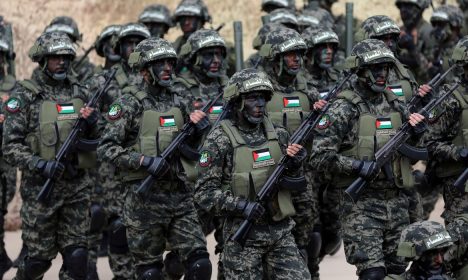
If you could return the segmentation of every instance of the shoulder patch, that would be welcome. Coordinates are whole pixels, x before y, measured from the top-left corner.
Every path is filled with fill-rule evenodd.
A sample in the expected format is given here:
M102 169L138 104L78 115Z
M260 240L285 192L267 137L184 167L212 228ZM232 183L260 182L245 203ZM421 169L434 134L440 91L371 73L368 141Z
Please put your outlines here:
M6 103L5 108L8 112L13 113L15 113L19 111L20 109L20 103L19 99L15 98L16 97L10 97Z
M111 120L115 120L119 119L122 115L123 112L121 104L115 103L109 108L108 117Z
M199 162L199 166L202 167L208 167L211 163L213 160L213 158L209 150L203 150L200 154Z
M328 114L324 114L316 126L316 128L320 129L324 129L330 126L331 122L330 117Z

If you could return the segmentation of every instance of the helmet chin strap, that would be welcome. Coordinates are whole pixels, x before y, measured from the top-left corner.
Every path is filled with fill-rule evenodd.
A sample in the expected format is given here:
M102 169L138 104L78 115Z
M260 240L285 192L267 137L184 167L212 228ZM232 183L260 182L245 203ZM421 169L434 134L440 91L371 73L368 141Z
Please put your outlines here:
M58 81L62 81L66 79L67 77L67 71L66 71L62 73L54 73L50 72L47 66L49 60L45 59L45 63L43 64L42 68L41 68L44 73L48 76L54 80Z
M156 75L155 75L152 67L149 67L148 70L153 80L151 83L154 86L158 85L165 88L172 86L173 82L172 79L166 80L162 80Z
M376 84L376 81L372 73L369 69L364 70L366 71L366 83L368 84L372 91L377 92L375 93L380 93L384 91L386 87L386 82L385 84L381 86Z
M257 125L263 122L264 116L256 118L257 117L252 117L252 116L248 114L246 110L242 110L242 115L249 123Z

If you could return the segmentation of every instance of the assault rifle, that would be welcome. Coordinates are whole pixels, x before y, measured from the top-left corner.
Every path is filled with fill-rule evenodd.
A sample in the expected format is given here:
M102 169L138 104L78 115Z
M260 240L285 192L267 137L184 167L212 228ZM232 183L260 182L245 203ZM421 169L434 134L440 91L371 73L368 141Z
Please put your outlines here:
M265 205L274 195L278 191L277 186L289 162L292 158L284 154L279 161L276 167L258 193L256 197L255 201L263 205ZM321 111L312 111L293 134L290 139L290 142L296 144L301 144L308 140L312 132L331 105L329 101L326 105ZM245 219L231 238L232 240L237 242L243 246L253 225L254 221L252 220ZM341 89L354 73L350 71L340 83L335 85L324 99L327 101L334 99Z
M86 120L81 117L77 119L70 133L67 137L64 142L61 146L56 155L54 160L62 163L66 161L67 157L76 145L77 146L80 141L79 136L86 126ZM94 94L86 105L88 107L95 108L102 96L106 91L117 70L116 69L112 69L102 87ZM53 180L50 178L48 178L41 190L36 199L43 203L47 202L49 199L53 190L54 184Z
M465 184L468 179L468 168L466 168L463 172L457 179L454 183L453 186L462 193L464 193L466 192L465 188Z
M375 160L376 168L381 169L385 172L386 177L390 180L393 176L391 169L389 164L394 154L398 151L403 154L405 154L401 149L408 146L406 142L414 133L413 129L409 122L405 122L397 131L395 135L381 148L375 153ZM432 110L440 104L458 88L459 83L457 83L443 94L437 98L434 98L418 112L420 114L427 118ZM368 182L365 178L359 177L344 191L354 203L359 199L360 195Z
M179 147L182 144L195 132L195 124L192 122L187 122L182 128L180 132L173 140L165 150L161 153L160 157L164 159L164 160L168 160ZM156 177L150 174L148 175L137 189L136 192L140 197L148 197L150 193L150 190L154 183L155 183ZM218 95L209 102L205 104L201 111L207 113L210 108L215 105L218 100L225 94L221 91ZM154 170L160 170L163 166L159 166Z

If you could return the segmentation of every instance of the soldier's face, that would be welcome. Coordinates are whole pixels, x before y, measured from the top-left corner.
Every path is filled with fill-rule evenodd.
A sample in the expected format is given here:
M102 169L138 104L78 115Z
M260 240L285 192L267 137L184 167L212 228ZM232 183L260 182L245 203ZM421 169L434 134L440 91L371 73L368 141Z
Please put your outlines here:
M291 51L287 52L282 55L283 63L285 69L289 74L293 75L297 74L300 70L302 66L302 56L303 56L302 52L298 51Z
M438 21L431 22L433 29L431 32L435 39L440 42L443 42L447 40L450 34L450 26L448 22Z
M224 60L224 52L222 48L220 47L214 47L210 48L206 48L201 50L199 55L200 55L202 67L206 72L217 73L221 71L223 62Z
M437 272L441 270L444 262L444 255L446 251L446 249L433 249L435 250L431 250L424 253L420 260L423 266L423 268L429 272Z
M145 25L148 29L150 32L152 37L163 38L165 33L168 31L168 27L166 24L153 22L149 23L150 22L146 23L145 24Z
M317 46L315 53L314 62L318 65L323 68L328 68L332 66L333 64L333 60L336 49L336 45L332 43L325 43Z
M128 59L130 55L134 50L137 44L138 45L143 39L144 38L137 36L124 37L121 43L121 55L123 59L128 60Z
M71 60L71 56L67 55L51 55L47 57L47 70L52 74L63 74L67 72L70 66Z
M194 32L200 28L201 26L201 21L198 17L192 16L182 16L184 17L180 17L179 22L181 28L184 34L190 34Z
M374 39L377 39L383 41L391 51L395 53L397 50L397 46L399 37L399 33L398 35L394 34L386 34L388 35L379 36Z
M251 92L243 97L244 106L242 112L243 117L250 123L255 124L261 123L263 120L265 112L266 99L265 98L265 93L261 92Z
M401 3L400 5L399 3L400 15L402 20L406 28L411 28L415 27L421 16L421 12L418 6L414 4L408 3Z
M172 77L174 71L174 67L175 63L174 59L163 59L155 62L151 67L152 70L154 74L159 81L170 81Z

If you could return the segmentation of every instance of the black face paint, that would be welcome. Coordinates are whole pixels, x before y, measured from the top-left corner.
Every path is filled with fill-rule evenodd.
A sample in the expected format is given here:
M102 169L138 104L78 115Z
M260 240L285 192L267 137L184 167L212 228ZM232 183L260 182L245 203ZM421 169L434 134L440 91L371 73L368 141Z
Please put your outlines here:
M197 17L193 16L183 16L179 18L178 22L184 34L184 37L188 38L191 34L202 27L201 19Z
M262 123L264 118L265 112L265 107L266 103L265 94L260 92L253 92L248 94L243 97L243 104L242 115L246 121L252 124L258 124Z
M383 41L390 50L394 53L396 53L399 39L399 34L387 34L389 35L378 36L374 38Z
M368 67L364 71L366 85L373 91L377 93L381 93L385 90L388 77L389 73L389 65L385 63L380 63L378 64L366 66Z
M216 77L220 77L222 74L224 60L226 55L223 49L219 47L213 47L211 48L202 49L199 54L200 58L200 66L203 71L207 76L212 78Z
M45 73L53 79L59 81L65 80L71 64L72 56L68 55L51 55L53 56L46 57L46 62L44 66L45 72Z
M127 61L130 55L134 50L135 48L144 38L139 36L127 36L129 37L124 37L120 45L120 56L126 61Z
M442 277L444 270L444 255L446 251L446 247L441 249L436 249L425 252L416 263L417 269L421 275L417 276L423 276L427 279L446 279Z
M107 60L108 60L111 62L116 62L120 61L121 57L116 53L115 53L111 43L110 40L108 40L104 43L103 48L103 52Z
M409 30L413 29L418 23L421 20L422 16L422 12L417 5L414 4L402 3L400 5L399 3L400 14L401 18L406 29Z
M152 37L159 38L163 38L165 34L168 30L168 26L165 24L163 23L151 22L149 23L145 23L145 25L148 29L149 30Z
M161 59L163 60L159 60L154 63L152 63L150 68L149 69L152 79L153 79L152 84L155 85L157 84L163 87L168 87L172 85L172 76L174 71L175 61L174 59Z
M325 43L317 46L314 50L314 63L322 69L327 69L332 67L333 65L334 58L336 51L336 44L329 43Z
M432 22L431 21L433 28L431 32L431 33L434 37L436 41L440 42L444 42L450 37L451 33L450 26L448 22L436 21Z
M303 53L300 51L291 51L284 53L281 55L281 59L280 63L282 72L284 70L287 74L291 76L295 76L298 74L302 67L302 59Z

